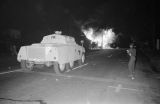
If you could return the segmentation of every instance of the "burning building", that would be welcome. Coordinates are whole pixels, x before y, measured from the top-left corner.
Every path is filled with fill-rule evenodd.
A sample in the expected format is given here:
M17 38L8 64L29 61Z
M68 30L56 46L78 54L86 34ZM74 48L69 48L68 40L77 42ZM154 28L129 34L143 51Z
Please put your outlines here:
M89 39L91 42L91 44L94 43L98 44L96 45L97 47L95 48L100 48L101 47L103 49L110 49L111 48L111 44L115 42L117 37L113 31L113 29L101 29L97 31L96 29L92 28L84 29L83 27L82 30L87 39Z

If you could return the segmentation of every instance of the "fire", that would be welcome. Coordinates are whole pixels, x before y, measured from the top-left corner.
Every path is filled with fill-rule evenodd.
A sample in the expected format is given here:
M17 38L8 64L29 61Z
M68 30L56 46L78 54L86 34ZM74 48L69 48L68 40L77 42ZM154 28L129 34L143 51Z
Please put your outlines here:
M97 47L102 47L103 49L107 49L111 48L110 45L111 43L115 42L116 38L116 36L114 32L113 33L113 29L102 29L98 31L97 31L93 28L89 28L87 29L82 29L82 30L85 35L91 42L91 43L94 42L99 46Z

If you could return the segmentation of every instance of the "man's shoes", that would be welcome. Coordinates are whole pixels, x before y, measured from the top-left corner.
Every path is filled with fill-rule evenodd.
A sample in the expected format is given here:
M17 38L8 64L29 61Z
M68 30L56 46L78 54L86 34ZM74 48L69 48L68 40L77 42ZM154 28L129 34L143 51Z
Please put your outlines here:
M135 79L134 75L128 75L129 78L130 76L133 81Z

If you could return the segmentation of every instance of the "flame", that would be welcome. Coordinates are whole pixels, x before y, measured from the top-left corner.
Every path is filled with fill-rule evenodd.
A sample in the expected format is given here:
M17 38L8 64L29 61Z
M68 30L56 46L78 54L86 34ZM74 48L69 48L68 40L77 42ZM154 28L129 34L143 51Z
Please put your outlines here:
M107 49L111 48L110 45L111 43L115 42L116 38L116 36L114 32L113 33L113 29L102 29L98 31L97 31L93 28L89 28L87 29L82 29L82 31L85 35L91 42L91 43L94 42L99 46L97 47L102 47L103 49Z

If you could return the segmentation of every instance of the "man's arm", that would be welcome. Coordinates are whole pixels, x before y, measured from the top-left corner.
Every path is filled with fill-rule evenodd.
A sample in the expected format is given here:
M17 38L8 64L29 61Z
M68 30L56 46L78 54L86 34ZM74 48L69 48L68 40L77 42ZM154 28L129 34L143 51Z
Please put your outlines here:
M132 50L128 49L127 52L129 56L131 56L131 52L130 51Z

